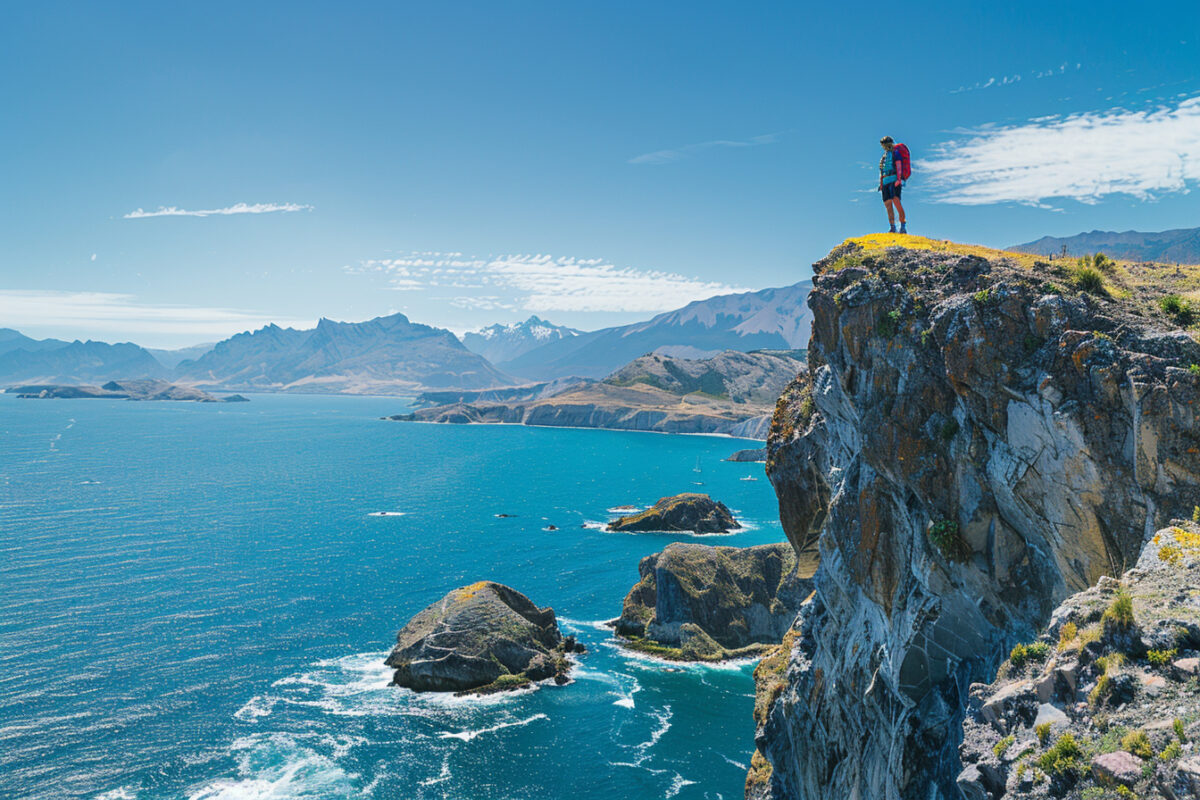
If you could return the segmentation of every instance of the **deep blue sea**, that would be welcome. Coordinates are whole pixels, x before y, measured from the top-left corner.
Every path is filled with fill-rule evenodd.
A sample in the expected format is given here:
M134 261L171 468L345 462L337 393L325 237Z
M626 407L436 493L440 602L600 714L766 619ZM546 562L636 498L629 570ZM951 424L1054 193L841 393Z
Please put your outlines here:
M740 798L754 738L752 664L678 668L624 653L601 623L618 615L641 558L684 536L607 533L597 528L617 505L646 505L665 495L698 489L726 502L750 528L732 535L694 540L740 546L783 540L773 494L760 465L721 462L748 442L721 438L503 426L444 426L381 421L381 416L406 410L403 399L266 395L238 405L77 400L20 400L4 394L0 398L0 798L452 798L456 800L670 798ZM447 591L479 579L499 580L556 609L562 627L588 645L568 685L482 699L419 695L392 686L383 660L406 620Z

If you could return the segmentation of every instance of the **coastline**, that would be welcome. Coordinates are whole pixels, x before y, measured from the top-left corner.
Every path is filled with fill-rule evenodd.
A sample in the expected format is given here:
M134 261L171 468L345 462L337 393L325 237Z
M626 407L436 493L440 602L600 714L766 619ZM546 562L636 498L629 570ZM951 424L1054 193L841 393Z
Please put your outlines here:
M710 432L680 432L645 430L588 426L530 425L526 423L482 422L449 423L426 420L396 420L389 417L381 417L382 421L429 425L466 427L473 426L493 426L518 428L568 430L620 432L672 436L686 436L719 438L740 441L764 443L765 440L736 437L729 434Z

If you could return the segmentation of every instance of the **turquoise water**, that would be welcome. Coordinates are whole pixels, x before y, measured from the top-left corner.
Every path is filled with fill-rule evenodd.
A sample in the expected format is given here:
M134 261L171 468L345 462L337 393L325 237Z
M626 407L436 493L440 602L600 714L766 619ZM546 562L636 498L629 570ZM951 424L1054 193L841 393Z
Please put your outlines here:
M665 494L698 489L726 502L751 528L707 543L748 545L782 540L774 498L760 465L720 462L746 443L729 439L518 427L420 425L380 421L379 416L404 410L404 402L385 398L266 396L235 406L83 400L23 401L0 395L0 797L202 798L603 798L739 798L753 742L751 664L675 669L619 651L600 622L618 615L640 558L683 536L607 533L584 524L604 522L610 506L647 504ZM389 686L383 659L405 620L452 588L484 578L505 582L558 612L562 626L589 646L569 685L479 700L420 695Z

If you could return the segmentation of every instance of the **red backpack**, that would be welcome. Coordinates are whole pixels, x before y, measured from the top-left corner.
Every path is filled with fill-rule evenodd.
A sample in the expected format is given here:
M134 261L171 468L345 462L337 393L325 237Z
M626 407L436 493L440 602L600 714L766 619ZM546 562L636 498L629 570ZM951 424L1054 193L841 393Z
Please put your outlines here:
M908 147L902 143L898 143L894 145L894 159L896 163L897 174L902 180L907 181L910 177L912 172L910 155Z

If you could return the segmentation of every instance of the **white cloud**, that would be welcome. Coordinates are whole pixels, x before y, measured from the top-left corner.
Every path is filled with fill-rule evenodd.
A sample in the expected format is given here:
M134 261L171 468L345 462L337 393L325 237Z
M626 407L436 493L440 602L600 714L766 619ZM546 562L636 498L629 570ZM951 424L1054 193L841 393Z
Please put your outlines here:
M495 308L519 308L534 312L562 311L581 312L657 312L673 309L692 301L722 294L747 291L743 288L666 272L614 266L599 259L564 258L547 255L516 255L477 259L451 254L423 252L397 258L365 261L358 265L344 267L347 273L376 275L385 278L395 290L412 291L430 287L487 288L491 290L487 295L460 295L451 302L458 307L484 308L480 303L507 304Z
M96 253L92 253L90 259L90 260L94 262L97 258L97 254Z
M462 296L453 298L450 302L451 305L458 308L476 310L516 310L512 304L501 302L499 296Z
M938 146L932 159L917 161L914 172L929 179L934 202L975 205L1011 202L1040 206L1052 198L1067 198L1091 204L1111 194L1125 194L1145 200L1167 193L1189 191L1191 185L1200 180L1200 97L1192 97L1172 106L1140 111L1119 109L1037 119L1013 126L988 126L961 132L961 137Z
M779 134L773 133L752 137L746 140L716 140L683 146L679 148L656 151L633 157L627 161L631 164L660 164L674 162L711 148L746 148L775 143L779 140Z
M260 214L278 212L292 212L304 210L312 210L313 206L290 203L279 204L275 203L259 203L253 204L237 203L231 206L217 209L199 210L188 210L175 207L161 207L157 210L148 212L140 208L123 216L126 219L137 219L170 216L189 216L198 217L245 214Z
M52 335L84 337L112 333L128 335L217 337L221 338L276 321L263 314L237 309L142 303L129 294L93 292L0 290L0 327L11 327L20 330L63 331ZM277 322L281 325L312 327L315 321Z

